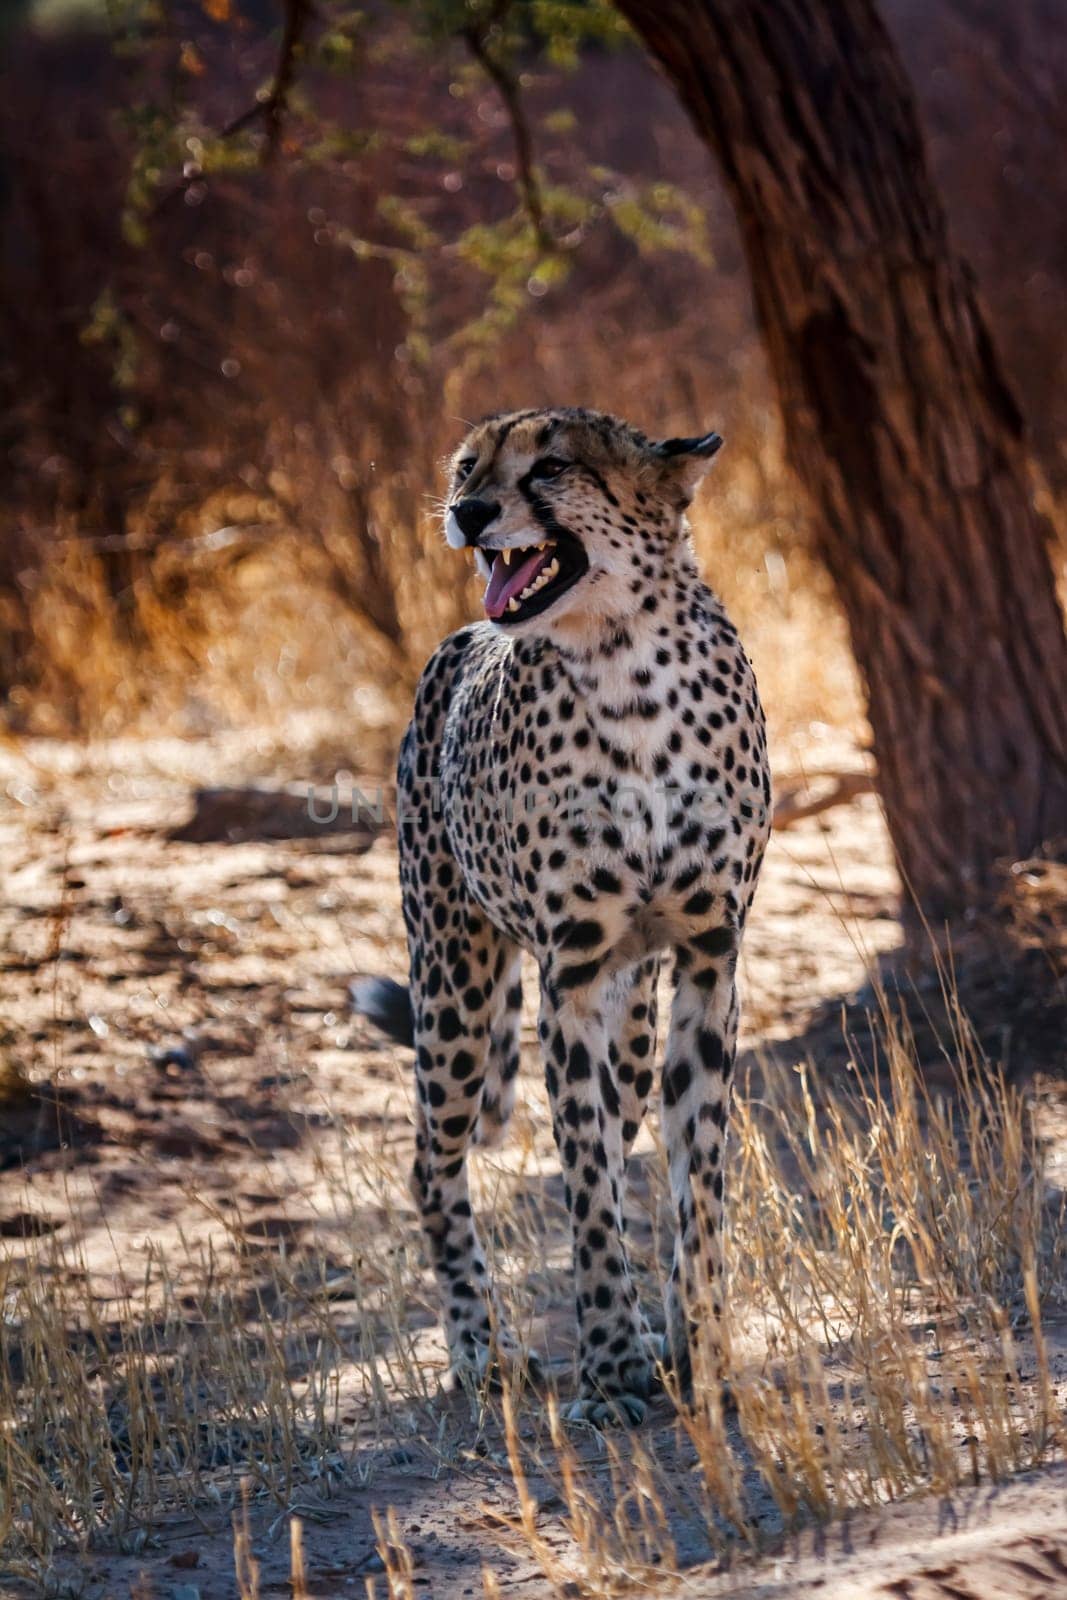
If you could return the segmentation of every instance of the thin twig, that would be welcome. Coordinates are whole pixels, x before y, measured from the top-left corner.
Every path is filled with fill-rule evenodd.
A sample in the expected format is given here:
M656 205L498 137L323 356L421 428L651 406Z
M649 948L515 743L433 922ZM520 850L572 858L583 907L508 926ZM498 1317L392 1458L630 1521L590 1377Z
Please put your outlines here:
M265 161L271 159L276 151L296 71L296 58L313 11L311 0L285 0L285 22L278 61L271 89L263 105L263 113L267 131L267 142L264 154Z
M270 89L266 95L229 122L219 131L218 138L229 139L262 116L267 126L267 152L272 156L279 140L282 123L295 77L297 53L314 10L311 0L284 0L285 19L279 53Z
M533 142L517 79L489 48L488 38L491 31L509 9L509 0L498 0L486 18L463 29L462 36L473 58L477 61L498 91L509 118L518 172L517 185L539 247L545 253L552 253L557 246L546 224L542 194L534 163Z
M296 75L297 59L308 25L315 13L314 0L284 0L284 23L279 52L270 88L267 94L225 124L214 137L220 140L228 140L262 117L266 127L266 141L263 154L264 164L273 159L278 149L283 123ZM157 216L177 196L184 193L199 177L198 171L190 175L185 175L162 194L153 208L152 215Z

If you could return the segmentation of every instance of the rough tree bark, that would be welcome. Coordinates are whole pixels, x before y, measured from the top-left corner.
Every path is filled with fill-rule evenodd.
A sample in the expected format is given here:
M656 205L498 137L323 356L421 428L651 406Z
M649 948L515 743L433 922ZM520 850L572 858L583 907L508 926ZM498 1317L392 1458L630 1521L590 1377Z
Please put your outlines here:
M957 916L995 890L998 861L1028 854L1050 837L1067 836L1067 640L1056 596L1045 523L1035 507L1022 419L1003 375L968 268L953 254L903 67L871 0L617 0L617 5L665 71L723 172L739 219L760 321L778 390L790 460L813 505L815 537L842 599L866 685L883 801L906 888L928 916Z

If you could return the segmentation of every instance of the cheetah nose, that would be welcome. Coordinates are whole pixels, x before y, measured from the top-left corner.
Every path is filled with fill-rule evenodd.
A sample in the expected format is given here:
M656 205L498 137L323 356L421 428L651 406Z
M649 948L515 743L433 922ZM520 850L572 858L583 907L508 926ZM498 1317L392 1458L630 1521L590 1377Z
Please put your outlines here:
M500 504L472 497L468 497L456 503L452 509L452 513L465 540L469 545L475 543L483 532L500 513Z

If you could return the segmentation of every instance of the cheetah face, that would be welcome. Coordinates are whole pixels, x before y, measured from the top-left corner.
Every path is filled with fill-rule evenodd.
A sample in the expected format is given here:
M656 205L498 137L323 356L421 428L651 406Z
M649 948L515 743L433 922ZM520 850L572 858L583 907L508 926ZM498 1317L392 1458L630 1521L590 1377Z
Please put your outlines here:
M654 442L621 420L596 412L555 408L490 417L473 429L454 456L445 520L446 541L454 548L472 547L479 572L488 580L483 603L489 619L509 633L572 633L575 627L615 624L639 610L650 588L662 581L664 563L686 536L684 512L697 482L722 442L718 435Z

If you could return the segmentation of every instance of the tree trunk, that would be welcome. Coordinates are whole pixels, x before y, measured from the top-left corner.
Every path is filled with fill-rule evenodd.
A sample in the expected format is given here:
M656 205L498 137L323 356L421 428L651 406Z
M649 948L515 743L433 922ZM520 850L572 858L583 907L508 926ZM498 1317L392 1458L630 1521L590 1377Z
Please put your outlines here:
M1017 858L1067 831L1067 641L1055 591L1047 526L1035 507L1022 419L1003 376L969 270L954 256L930 174L909 83L871 0L616 0L622 12L665 71L724 174L739 218L760 321L779 394L790 461L813 503L815 537L847 613L855 653L865 679L883 802L906 890L929 917L955 916L988 898L997 884L997 861Z

